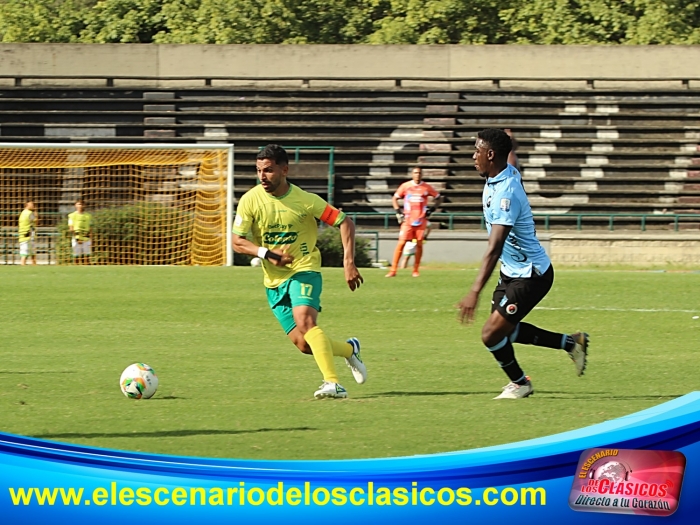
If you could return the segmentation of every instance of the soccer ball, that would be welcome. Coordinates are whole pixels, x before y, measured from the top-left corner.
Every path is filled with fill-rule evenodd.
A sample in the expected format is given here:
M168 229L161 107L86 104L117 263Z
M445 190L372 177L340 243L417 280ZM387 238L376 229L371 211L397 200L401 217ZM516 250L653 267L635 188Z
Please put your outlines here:
M127 367L120 376L120 387L123 394L129 398L133 399L150 398L155 394L159 383L158 378L154 371L149 365L142 363L136 363Z
M260 267L262 264L262 260L258 257L256 257L251 259L250 264L253 267Z

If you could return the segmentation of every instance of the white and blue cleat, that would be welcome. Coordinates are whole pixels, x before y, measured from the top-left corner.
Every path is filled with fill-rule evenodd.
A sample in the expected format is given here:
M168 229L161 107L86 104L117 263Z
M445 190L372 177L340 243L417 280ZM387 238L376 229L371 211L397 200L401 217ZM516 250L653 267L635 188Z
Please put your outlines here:
M352 338L347 340L353 348L353 354L348 358L346 358L346 364L351 370L355 380L359 384L365 383L367 379L367 369L361 358L360 347L360 341L356 338Z
M313 394L316 399L334 398L347 398L347 392L343 386L337 383L330 382L324 381L317 391Z

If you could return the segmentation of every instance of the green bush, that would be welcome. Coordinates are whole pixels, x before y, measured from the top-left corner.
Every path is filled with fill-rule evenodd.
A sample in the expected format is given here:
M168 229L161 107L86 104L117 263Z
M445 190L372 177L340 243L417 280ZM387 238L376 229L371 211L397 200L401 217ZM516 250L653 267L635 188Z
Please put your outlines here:
M144 203L100 209L92 213L92 264L172 265L190 263L190 247L192 239L192 224L194 215L181 209L156 203ZM58 224L59 238L57 254L59 264L69 264L72 256L71 239L66 217Z
M343 247L339 230L336 228L329 227L324 229L318 236L317 245L321 253L322 259L322 266L331 267L343 267ZM367 239L356 237L355 242L355 263L357 267L370 267L372 260L369 254L370 244Z
M192 228L193 214L177 208L156 203L138 203L130 205L100 209L92 213L92 252L91 263L96 264L175 265L180 264L190 264L190 247L192 239ZM343 267L343 249L339 230L335 228L323 228L318 237L317 246L321 253L323 267ZM71 237L66 217L58 223L59 240L57 246L58 264L71 264L72 258ZM366 239L356 238L355 262L358 267L369 267L372 261L369 255L370 245ZM241 266L249 265L252 257L234 252L234 265Z

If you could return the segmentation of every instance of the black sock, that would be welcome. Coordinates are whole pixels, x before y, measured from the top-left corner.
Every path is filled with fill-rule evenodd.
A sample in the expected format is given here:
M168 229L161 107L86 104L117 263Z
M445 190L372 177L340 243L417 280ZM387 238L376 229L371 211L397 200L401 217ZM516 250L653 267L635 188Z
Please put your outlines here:
M516 328L517 333L514 342L555 349L564 349L570 352L574 347L575 343L572 337L566 334L550 332L530 324L521 322Z
M523 386L528 381L524 372L519 365L515 357L513 347L509 339L505 338L505 344L502 342L494 346L501 347L496 350L489 348L492 354L511 381Z
M568 352L572 351L574 348L576 343L571 335L566 335L565 338L564 349Z

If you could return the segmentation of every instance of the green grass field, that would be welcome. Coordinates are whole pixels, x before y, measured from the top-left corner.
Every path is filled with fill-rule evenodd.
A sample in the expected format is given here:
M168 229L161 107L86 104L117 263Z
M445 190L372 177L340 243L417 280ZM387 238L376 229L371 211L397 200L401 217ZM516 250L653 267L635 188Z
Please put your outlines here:
M312 357L300 354L283 333L267 307L259 268L117 267L1 267L0 431L92 446L181 455L271 459L317 459L383 457L455 451L517 441L579 428L654 406L699 388L698 344L700 329L699 273L558 270L553 291L526 320L554 331L588 330L592 340L587 374L579 379L565 352L518 345L515 352L535 387L535 396L521 401L492 401L507 380L478 337L489 309L491 285L484 291L476 326L460 326L454 307L471 283L476 270L458 268L424 269L419 280L404 271L395 279L384 279L382 269L364 269L365 285L353 294L345 287L341 269L324 269L323 310L318 322L332 338L360 337L370 376L366 385L357 385L341 359L336 360L342 382L349 392L350 399L315 401L312 395L322 379ZM118 386L120 372L137 360L151 364L159 374L160 386L154 399L135 401L123 397Z

